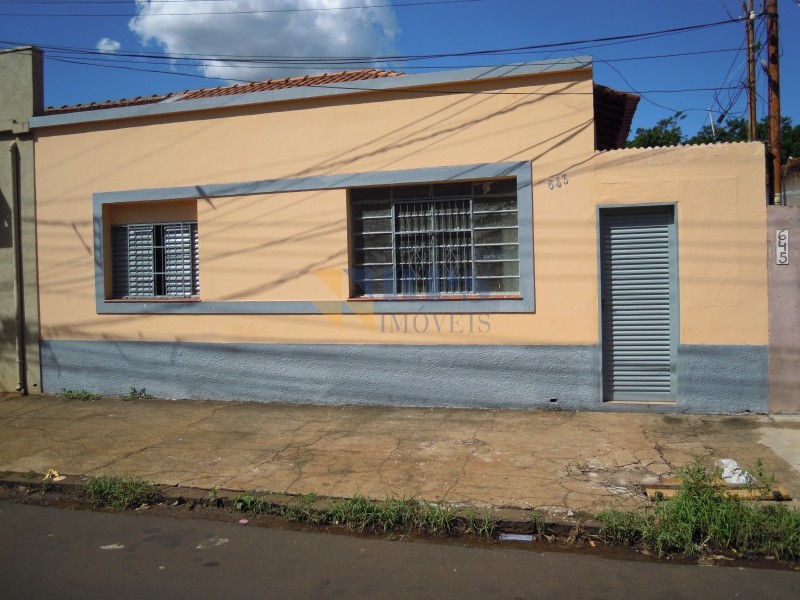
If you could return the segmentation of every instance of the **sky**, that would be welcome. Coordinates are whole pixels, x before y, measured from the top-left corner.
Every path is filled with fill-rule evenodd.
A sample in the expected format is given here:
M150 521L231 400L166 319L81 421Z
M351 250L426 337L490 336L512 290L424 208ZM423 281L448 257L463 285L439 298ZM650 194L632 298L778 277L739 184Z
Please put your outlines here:
M0 49L27 43L45 48L45 104L52 106L143 96L257 80L370 67L413 73L520 62L579 55L593 56L595 82L642 95L632 129L647 127L682 110L686 115L680 124L688 135L723 116L746 116L744 23L727 23L640 39L589 41L721 22L742 16L741 0L453 0L0 0ZM800 0L779 0L781 55L781 113L800 125ZM758 65L758 117L766 115L766 81ZM757 39L765 40L765 19L756 18ZM235 62L240 57L260 58L262 62ZM764 0L755 0L756 13L760 11Z

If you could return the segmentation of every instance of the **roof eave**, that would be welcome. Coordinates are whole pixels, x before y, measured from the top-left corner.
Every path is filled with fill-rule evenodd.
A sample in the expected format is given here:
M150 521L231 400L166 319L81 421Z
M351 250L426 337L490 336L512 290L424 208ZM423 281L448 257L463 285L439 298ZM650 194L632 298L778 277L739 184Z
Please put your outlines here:
M582 56L551 60L472 68L421 74L410 74L399 77L373 79L330 85L322 85L310 87L300 87L189 100L78 112L33 117L30 121L31 128L38 128L125 119L244 106L277 102L382 91L388 91L448 84L467 83L482 80L500 79L532 75L592 69L592 57Z

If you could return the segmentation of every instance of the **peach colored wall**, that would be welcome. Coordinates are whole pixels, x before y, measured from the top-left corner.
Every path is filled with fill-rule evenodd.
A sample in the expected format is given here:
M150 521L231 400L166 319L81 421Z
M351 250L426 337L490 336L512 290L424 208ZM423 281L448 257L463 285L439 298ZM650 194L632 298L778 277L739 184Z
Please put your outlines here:
M758 251L753 240L763 241L763 188L763 174L755 173L760 146L748 145L695 149L593 153L591 74L585 71L455 87L464 92L503 91L514 93L430 95L390 92L358 97L305 101L129 121L45 129L37 131L37 178L42 330L44 339L100 339L232 342L323 343L598 344L596 205L626 202L678 202L681 249L681 343L762 343L766 338L766 277L757 269ZM93 192L497 162L531 160L534 180L534 246L536 314L491 314L486 328L467 315L436 324L430 314L427 332L390 333L391 317L370 315L97 315L94 304L91 217ZM197 200L202 300L335 300L347 297L346 191L333 190ZM569 184L550 190L546 178L566 172ZM699 222L711 223L708 249ZM720 293L727 294L721 310L714 310Z
M219 198L198 201L202 298L207 301L250 300L299 300L322 301L348 299L348 287L340 284L348 265L346 195L344 190L321 191Z
M761 143L729 145L695 146L604 153L595 161L596 199L597 204L622 204L649 201L677 202L677 214L679 250L680 337L681 344L766 344L768 336L767 249L764 239L766 228L766 204L763 164L764 151Z

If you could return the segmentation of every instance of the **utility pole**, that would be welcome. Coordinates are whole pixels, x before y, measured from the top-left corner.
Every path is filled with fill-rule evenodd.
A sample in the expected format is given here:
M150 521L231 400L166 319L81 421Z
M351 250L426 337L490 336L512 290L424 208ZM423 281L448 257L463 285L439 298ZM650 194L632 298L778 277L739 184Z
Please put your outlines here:
M768 73L769 85L768 89L769 101L769 143L772 162L773 204L783 204L781 168L780 91L779 52L778 14L777 0L766 0L765 8L767 21L768 63Z
M746 6L743 1L742 6L745 12L748 76L748 106L749 116L748 141L754 141L757 137L756 129L757 125L756 100L756 75L754 37L754 22L755 18L754 5L754 0L748 0Z

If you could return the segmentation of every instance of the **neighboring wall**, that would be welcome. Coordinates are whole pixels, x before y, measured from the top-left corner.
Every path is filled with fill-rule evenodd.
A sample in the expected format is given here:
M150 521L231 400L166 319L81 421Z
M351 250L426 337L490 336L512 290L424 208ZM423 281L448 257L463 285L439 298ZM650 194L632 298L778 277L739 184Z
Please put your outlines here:
M800 413L800 206L769 206L768 210L769 222L768 236L769 254L768 258L770 334L769 343L769 412ZM777 244L776 235L778 230L788 230L788 262L779 265L776 255Z
M34 145L28 127L29 117L42 112L42 53L29 48L0 51L0 391L39 391L40 384L35 212L34 191ZM15 222L12 218L14 199L14 169L19 169L19 195L21 206L21 242L24 319L22 330L25 368L22 378L18 374L16 302L15 251L13 244ZM11 150L16 143L17 153Z
M605 204L673 203L677 206L680 265L680 338L687 364L685 381L696 381L728 359L721 373L737 382L755 372L748 387L683 388L677 410L730 412L766 409L767 294L762 145L748 144L594 153L591 73L587 70L454 85L435 91L393 91L37 130L42 329L47 390L88 383L103 393L125 393L130 384L163 396L432 405L603 408L600 383L597 246L597 206ZM101 314L94 303L93 193L268 180L294 185L302 178L379 172L519 162L532 174L535 312L393 317L372 313L367 303L361 314ZM321 306L348 298L347 182L336 188L197 198L196 209L200 239L201 299L206 302L264 302L305 301ZM563 175L569 183L550 189L548 178Z
M784 178L783 185L786 206L800 207L800 169L798 169L789 174Z

